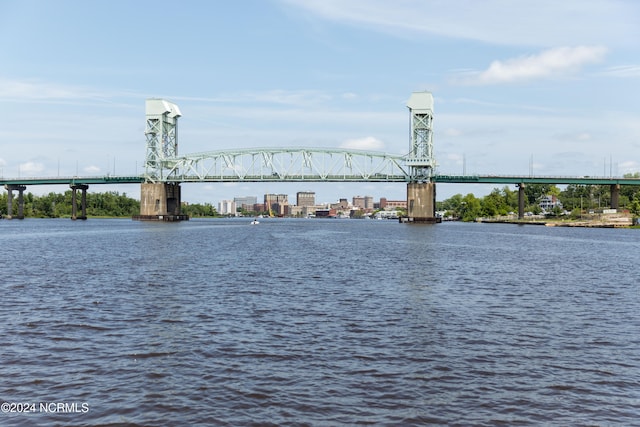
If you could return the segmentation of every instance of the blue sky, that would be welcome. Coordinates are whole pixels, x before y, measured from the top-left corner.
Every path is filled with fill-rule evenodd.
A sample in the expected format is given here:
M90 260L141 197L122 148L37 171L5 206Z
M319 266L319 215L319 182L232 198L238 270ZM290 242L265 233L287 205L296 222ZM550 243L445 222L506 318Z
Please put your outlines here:
M177 104L183 113L179 125L180 154L231 148L296 146L361 148L403 155L409 148L409 114L405 104L412 91L431 90L435 99L434 142L439 174L467 173L606 176L640 171L640 2L633 0L527 0L346 0L142 1L0 0L0 115L0 171L4 177L127 174L141 173L145 150L144 109L146 97L163 97ZM320 203L360 195L404 199L407 191L403 184L251 184L185 184L182 199L192 202L216 202L236 196L288 193L293 200L297 191L315 190ZM439 201L456 193L487 194L491 186L439 184L437 192ZM91 191L120 190L137 197L138 187L95 187ZM30 187L34 194L65 190L48 187Z

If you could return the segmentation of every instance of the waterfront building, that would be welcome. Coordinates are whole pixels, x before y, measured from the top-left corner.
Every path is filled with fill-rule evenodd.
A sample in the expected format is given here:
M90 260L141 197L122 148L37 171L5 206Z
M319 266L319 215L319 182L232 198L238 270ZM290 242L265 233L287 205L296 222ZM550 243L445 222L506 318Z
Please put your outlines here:
M397 208L401 208L405 209L407 208L407 204L406 200L388 200L385 198L381 198L380 201L379 208L384 210L388 210Z
M234 201L236 205L237 208L241 208L247 211L252 211L257 203L257 197L255 196L244 196L242 197L234 197Z
M218 203L218 213L222 215L233 215L235 216L237 214L236 209L236 205L234 201L232 200L223 200Z
M540 208L544 211L548 211L552 210L556 207L563 208L562 202L554 195L544 195L540 200L539 204Z
M296 205L301 207L310 206L314 206L315 204L315 192L305 191L307 192L298 192L296 195Z
M288 202L288 195L284 194L264 194L264 200L265 210L268 210L275 215L279 216L283 216L286 214L289 203Z
M352 201L352 205L361 209L366 210L370 210L374 208L373 197L371 196L354 196Z

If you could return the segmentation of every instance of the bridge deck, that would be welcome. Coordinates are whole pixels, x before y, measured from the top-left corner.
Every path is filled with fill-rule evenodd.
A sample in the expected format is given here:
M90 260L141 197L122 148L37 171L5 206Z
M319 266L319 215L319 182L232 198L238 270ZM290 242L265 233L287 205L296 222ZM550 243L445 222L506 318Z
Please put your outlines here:
M72 177L33 177L11 178L0 178L0 185L79 185L83 184L87 185L92 184L128 184L141 183L145 181L144 177L140 176L76 176Z
M432 180L437 183L488 184L545 184L606 185L616 184L623 185L640 185L640 178L602 177L536 176L530 176L508 175L504 176L492 175L435 175ZM236 175L209 175L205 176L187 175L165 179L169 182L310 182L409 182L407 175L397 175L375 174L364 177L360 175L322 175L272 174L270 175L249 175L240 177ZM52 185L137 184L145 182L145 177L141 176L76 176L74 177L40 177L0 178L0 185Z
M594 177L584 176L580 177L560 176L542 176L494 175L435 175L434 181L440 183L473 183L496 184L552 184L599 185L609 185L613 184L628 185L640 185L640 178L604 177Z

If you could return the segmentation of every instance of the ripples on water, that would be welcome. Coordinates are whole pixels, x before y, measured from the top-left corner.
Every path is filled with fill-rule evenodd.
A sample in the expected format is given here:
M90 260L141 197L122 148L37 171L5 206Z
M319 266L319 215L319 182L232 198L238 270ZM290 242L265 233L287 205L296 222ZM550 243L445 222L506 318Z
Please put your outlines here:
M403 225L388 221L266 219L253 228L246 220L196 220L176 225L91 219L87 221L49 220L1 221L0 228L3 254L0 314L0 401L88 402L89 413L55 414L0 414L0 424L7 425L382 425L640 425L640 302L637 263L640 246L638 230L549 228L455 223L432 226Z

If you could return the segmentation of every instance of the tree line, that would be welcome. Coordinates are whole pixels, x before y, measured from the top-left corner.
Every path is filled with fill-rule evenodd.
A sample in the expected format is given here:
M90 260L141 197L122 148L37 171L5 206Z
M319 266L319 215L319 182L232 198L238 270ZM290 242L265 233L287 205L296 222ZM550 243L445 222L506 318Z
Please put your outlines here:
M609 185L568 185L563 191L553 184L528 184L525 188L525 211L537 214L542 211L538 204L541 197L554 194L562 203L563 209L555 209L551 214L559 215L565 210L578 217L581 212L610 206L611 194ZM467 221L472 221L479 217L490 217L501 216L518 211L518 188L505 186L501 189L495 188L485 197L477 197L470 193L465 196L458 194L436 204L437 211L447 211L449 215ZM126 193L112 192L86 193L87 215L93 217L131 217L139 214L141 204L138 200L128 197ZM72 205L72 190L67 190L62 194L53 192L40 196L29 193L24 193L24 217L43 218L58 218L71 217ZM623 209L627 209L636 217L640 216L640 186L621 186L619 193L619 206ZM212 204L184 204L181 212L192 217L218 217L218 213ZM7 193L3 192L0 196L0 215L7 216ZM14 192L13 217L18 215L18 198ZM628 178L640 178L640 173L624 175ZM80 194L77 194L77 203L80 203Z
M40 196L28 192L24 192L24 216L35 218L58 218L71 217L72 211L72 191L68 190L61 194L53 192ZM130 217L139 213L139 201L128 197L125 193L121 194L117 192L106 192L102 193L86 193L86 207L87 215L97 217L101 216L108 217ZM8 194L4 191L0 196L0 214L7 215L7 202ZM16 216L18 212L18 195L14 192L12 207L12 215ZM79 191L76 196L78 206L80 206L81 195Z
M86 208L87 216L94 217L131 217L140 213L140 202L130 197L125 193L113 192L103 192L101 193L86 193ZM61 194L53 192L40 196L28 192L24 193L24 216L34 218L70 218L72 213L72 191L68 190ZM185 204L182 208L183 213L193 217L214 217L219 215L216 210L211 204ZM0 215L6 216L8 206L7 202L8 196L7 192L3 192L0 196ZM12 214L15 218L18 214L18 195L14 192L12 207ZM77 203L80 207L81 195L77 192Z
M563 204L563 209L557 208L547 214L558 215L566 211L574 216L578 216L584 211L609 207L611 203L611 190L610 185L567 185L564 191L554 184L527 184L524 190L525 196L525 211L538 215L542 211L539 205L540 198L547 195L554 195ZM448 215L459 218L465 221L472 221L479 217L490 217L501 216L518 211L518 188L505 186L493 190L486 196L479 198L470 193L465 196L457 194L441 202L437 202L436 208L440 211L447 211ZM619 196L619 208L628 210L635 216L640 216L640 186L630 186L626 185L620 187ZM624 178L640 178L640 173L626 174Z

